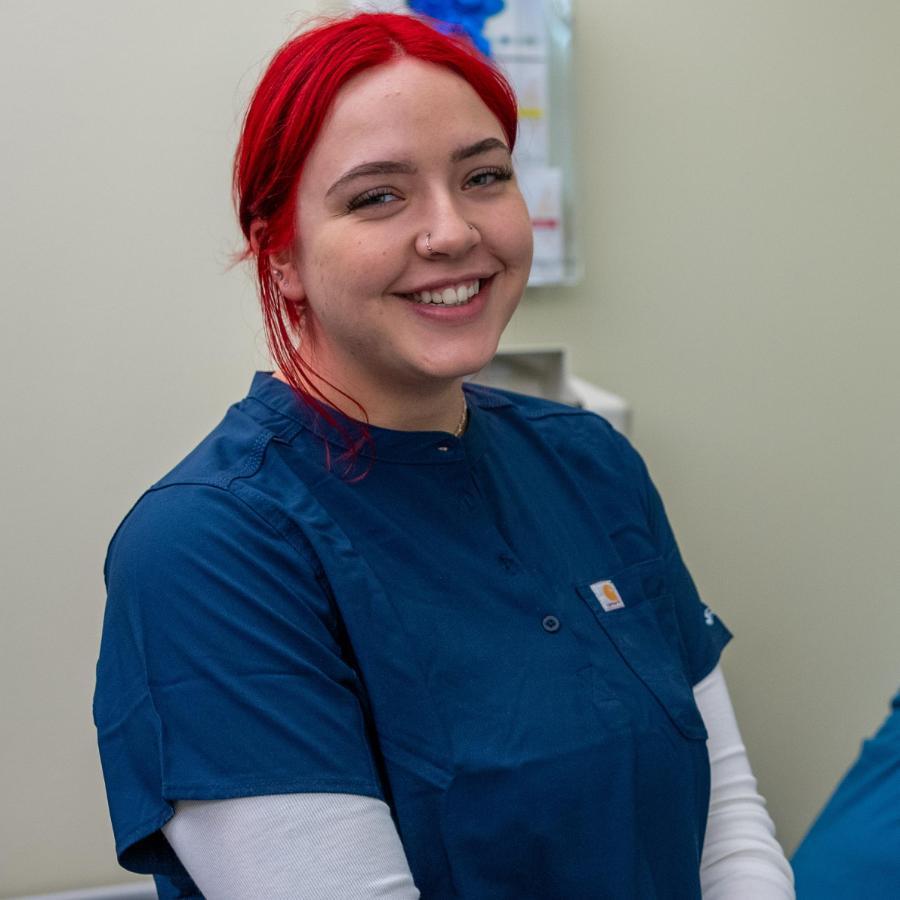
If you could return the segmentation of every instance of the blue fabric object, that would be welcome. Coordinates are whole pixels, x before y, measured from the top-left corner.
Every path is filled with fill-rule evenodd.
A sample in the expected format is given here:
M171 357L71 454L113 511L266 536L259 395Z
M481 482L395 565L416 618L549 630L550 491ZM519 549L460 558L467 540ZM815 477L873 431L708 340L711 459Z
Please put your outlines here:
M875 736L863 743L860 755L838 786L792 858L798 900L896 900L900 895L900 692L893 699L891 712Z
M485 56L491 56L491 46L482 31L488 18L501 12L505 6L504 0L407 0L408 7L413 11L443 24L442 30L446 33L466 34Z
M324 466L323 434L336 443L339 436L315 420L284 383L258 372L248 398L235 405L199 447L137 502L110 543L106 572L108 592L94 709L118 857L126 868L182 880L187 876L159 831L178 801L315 790L383 797L391 806L417 885L427 899L700 898L698 870L708 806L709 773L704 726L690 688L713 669L730 634L699 600L644 464L625 439L592 413L536 399L467 385L471 421L460 440L443 433L372 430L376 455L365 478L352 483Z
M159 875L154 875L154 879L158 900L203 900L203 896L198 890L190 877L182 870L181 874Z

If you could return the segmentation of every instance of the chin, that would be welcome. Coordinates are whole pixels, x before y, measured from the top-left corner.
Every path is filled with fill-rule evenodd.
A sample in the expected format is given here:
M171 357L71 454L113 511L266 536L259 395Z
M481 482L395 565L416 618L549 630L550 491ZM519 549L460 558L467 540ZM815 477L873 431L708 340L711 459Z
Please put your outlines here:
M491 360L496 352L497 344L495 343L491 348L478 352L468 352L464 354L456 354L440 360L432 360L428 366L424 367L433 378L444 380L453 380L470 377L484 368Z

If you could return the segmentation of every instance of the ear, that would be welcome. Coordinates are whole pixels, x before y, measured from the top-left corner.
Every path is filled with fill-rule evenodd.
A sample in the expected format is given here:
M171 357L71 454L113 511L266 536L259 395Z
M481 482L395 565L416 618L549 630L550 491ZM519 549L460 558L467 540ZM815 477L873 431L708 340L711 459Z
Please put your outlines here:
M284 249L273 253L267 253L268 262L275 281L282 296L287 300L297 303L302 302L305 298L305 293L294 258L293 250L289 249ZM258 218L253 221L250 228L250 243L253 253L258 257L261 251L262 242L267 225L264 219Z

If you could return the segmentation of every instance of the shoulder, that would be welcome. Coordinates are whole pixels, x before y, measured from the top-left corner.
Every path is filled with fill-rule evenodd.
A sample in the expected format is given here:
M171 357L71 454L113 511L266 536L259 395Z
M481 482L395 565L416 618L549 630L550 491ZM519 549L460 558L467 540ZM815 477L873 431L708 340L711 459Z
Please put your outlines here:
M546 423L540 426L548 433L556 431L564 435L574 431L587 432L614 443L625 440L607 420L594 412L583 408L544 398L476 384L466 384L467 398L476 405L500 418L516 418L536 423Z
M278 466L270 450L274 443L290 443L303 426L289 415L290 407L266 373L257 373L248 396L229 407L220 422L177 464L143 493L130 509L116 531L110 545L110 556L118 548L139 544L146 551L156 548L173 552L177 546L214 545L221 542L223 535L251 528L258 532L277 532L277 516L253 499L253 491L247 487L262 488L270 481L280 478L274 471ZM282 401L283 410L267 403L267 391Z
M248 397L230 407L220 422L176 465L153 485L152 490L180 484L208 485L227 489L236 479L253 476L263 463L267 446L276 437L276 433L259 413L254 398Z
M232 487L236 479L258 472L270 435L242 413L237 405L229 409L222 421L174 467L141 495L123 518L110 543L107 562L132 547L140 550L140 558L146 559L209 539L214 535L228 530L230 522L248 516L249 510L235 497Z
M528 429L547 447L563 455L573 467L589 471L596 466L620 468L643 481L645 469L642 459L626 437L618 431L605 419L592 411L539 397L472 384L466 386L468 397L496 421L513 428L516 424Z
M134 504L115 531L109 546L108 561L125 552L133 551L146 561L162 554L172 555L184 552L186 548L200 545L211 551L217 540L241 527L245 528L251 525L264 528L267 524L226 486L209 483L185 481L168 481L164 479L146 491Z
M221 422L178 464L142 494L127 513L110 540L104 570L109 585L124 578L151 584L180 577L177 573L215 564L223 571L261 561L273 567L276 560L316 575L317 570L308 547L293 534L287 538L273 504L260 502L261 489L276 476L269 470L276 466L269 453L272 442L284 437L285 417L274 417L251 396L230 407Z
M175 645L184 646L225 647L240 634L250 641L262 635L283 635L302 628L329 641L335 615L324 587L321 565L307 544L292 540L229 489L203 484L176 483L163 487L155 487L144 494L121 523L109 545L104 567L107 595L103 629L107 663L120 654L114 648L136 643L148 666L164 669Z
M468 398L482 408L496 410L505 410L529 418L535 419L559 417L586 417L601 418L585 409L540 397L473 383L465 383L465 389Z

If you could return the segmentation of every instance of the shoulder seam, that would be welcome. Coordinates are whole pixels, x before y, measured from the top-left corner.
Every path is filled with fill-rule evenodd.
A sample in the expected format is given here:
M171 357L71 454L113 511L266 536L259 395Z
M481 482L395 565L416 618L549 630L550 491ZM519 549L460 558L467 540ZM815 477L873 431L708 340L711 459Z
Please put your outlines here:
M522 410L528 418L535 419L562 416L589 416L607 424L605 419L592 411L583 408L561 405L558 407L549 407L544 409L530 410Z
M260 426L260 431L254 440L247 456L234 467L221 472L213 473L208 476L198 475L191 477L172 477L172 473L167 474L149 487L147 491L154 491L178 485L201 485L214 486L227 489L234 480L251 476L259 470L268 445L275 437L274 433Z
M465 387L475 401L482 401L479 405L486 409L495 409L511 407L525 417L532 419L562 415L593 416L603 419L590 410L543 397L524 394L509 390L467 382Z

